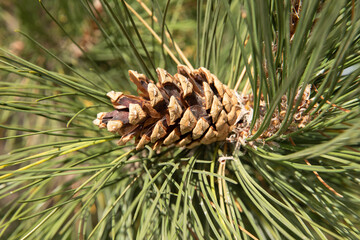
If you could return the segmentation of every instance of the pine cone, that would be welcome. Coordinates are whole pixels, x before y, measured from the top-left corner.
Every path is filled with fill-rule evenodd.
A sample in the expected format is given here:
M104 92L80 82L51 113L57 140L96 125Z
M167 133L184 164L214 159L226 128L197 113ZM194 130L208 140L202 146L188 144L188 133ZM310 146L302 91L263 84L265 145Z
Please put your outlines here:
M153 144L153 148L157 149L162 145L174 145L192 148L201 144L207 144L225 140L233 129L235 123L241 112L236 93L220 82L218 78L203 67L192 71L188 67L180 65L176 74L172 76L163 69L157 68L158 81L157 85L144 75L131 70L129 71L130 79L137 87L139 96L126 95L121 92L112 91L107 94L116 110L107 113L103 112L98 114L94 123L101 128L106 128L111 132L117 133L122 136L118 144L123 145L135 137L136 149L141 149L147 144Z

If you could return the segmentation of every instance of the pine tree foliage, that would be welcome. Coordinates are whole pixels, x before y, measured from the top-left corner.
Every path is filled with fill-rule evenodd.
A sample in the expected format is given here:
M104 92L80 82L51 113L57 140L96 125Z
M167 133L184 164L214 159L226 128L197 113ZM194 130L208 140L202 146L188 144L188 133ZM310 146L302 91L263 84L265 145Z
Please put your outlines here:
M0 239L272 239L357 239L360 234L360 175L360 3L354 0L323 1L233 0L132 1L120 0L41 1L33 3L23 0L0 2L0 36L3 40L0 51ZM209 86L217 97L217 88L206 77L209 72L218 79L220 84L234 96L245 96L242 107L234 103L237 120L241 108L248 109L246 120L229 129L217 128L205 97L200 94L202 115L195 111L197 123L202 116L209 126L225 131L212 142L187 148L163 143L169 135L161 136L158 148L125 140L118 134L99 129L93 122L99 112L112 112L124 109L140 115L130 120L139 128L141 111L129 105L118 104L119 99L137 101L140 107L147 105L146 116L156 125L163 118L156 116L157 106L142 88L139 79L143 79L170 99L164 99L167 111L177 105L172 96L178 94L179 106L185 111L193 105L180 98L186 89L179 79L178 92L170 94L163 81L168 73L176 74L178 66L182 66L178 74L198 73ZM207 133L191 129L191 142L203 141ZM166 120L178 124L185 115L171 117L169 113L162 125L168 127ZM108 127L104 114L100 114L95 124ZM232 109L222 106L228 118ZM170 134L176 127L165 128L165 134ZM133 135L141 139L141 131ZM186 137L184 132L177 141ZM14 25L20 30L12 32Z

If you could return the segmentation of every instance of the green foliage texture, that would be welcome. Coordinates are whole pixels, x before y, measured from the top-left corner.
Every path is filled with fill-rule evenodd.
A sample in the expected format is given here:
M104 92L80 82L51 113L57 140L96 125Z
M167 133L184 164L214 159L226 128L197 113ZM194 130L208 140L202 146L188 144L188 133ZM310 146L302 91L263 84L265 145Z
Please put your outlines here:
M150 0L146 1L104 0L53 0L2 0L0 6L0 239L357 239L360 235L360 66L360 3L355 0L293 1L267 0ZM133 142L121 147L115 143L119 137L92 125L97 113L113 109L105 93L112 90L136 94L135 86L128 80L128 70L137 70L155 81L157 66L175 74L178 63L186 64L184 55L195 68L206 67L228 86L242 92L248 86L254 97L253 123L259 116L261 98L266 99L267 111L260 127L248 141L255 140L268 128L274 111L279 107L281 96L285 95L294 107L288 109L278 132L262 143L246 144L238 147L232 142L223 142L191 149L164 147L155 152L149 147L135 152ZM301 103L294 100L299 88L311 84L312 102L306 112L313 117L307 127L288 133L295 108ZM291 28L296 23L296 32Z

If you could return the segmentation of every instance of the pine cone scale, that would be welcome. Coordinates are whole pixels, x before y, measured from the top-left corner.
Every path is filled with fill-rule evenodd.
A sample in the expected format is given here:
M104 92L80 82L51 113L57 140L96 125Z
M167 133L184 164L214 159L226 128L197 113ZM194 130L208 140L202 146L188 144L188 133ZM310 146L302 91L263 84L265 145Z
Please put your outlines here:
M181 134L178 128L174 128L176 129L172 130L170 134L165 138L163 143L166 145L169 145L174 143L180 139L181 138Z
M191 131L196 125L197 120L195 116L189 107L185 112L182 118L181 117L180 126L180 131L182 135Z
M207 120L203 117L199 119L199 122L198 120L194 129L193 128L193 132L192 136L194 140L195 140L201 137L204 133L209 127L210 125Z

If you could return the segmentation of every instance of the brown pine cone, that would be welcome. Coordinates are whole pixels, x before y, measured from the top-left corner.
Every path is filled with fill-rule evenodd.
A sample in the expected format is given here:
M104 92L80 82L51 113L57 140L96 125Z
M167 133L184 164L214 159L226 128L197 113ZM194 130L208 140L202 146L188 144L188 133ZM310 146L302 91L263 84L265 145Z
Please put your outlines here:
M118 143L121 146L135 137L136 149L141 149L147 144L153 144L153 148L157 149L162 145L176 145L191 148L201 144L207 144L225 140L233 129L235 123L241 112L236 93L220 82L218 78L203 67L192 71L187 66L179 65L177 73L173 76L163 69L157 68L158 81L157 85L144 75L131 70L129 71L130 79L137 87L139 96L126 95L121 92L112 91L107 94L116 110L106 113L99 113L94 123L101 128L106 128L111 132L117 133L122 136Z

